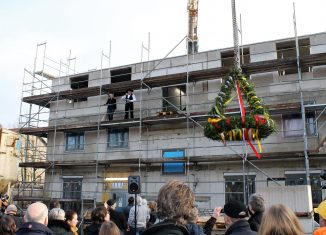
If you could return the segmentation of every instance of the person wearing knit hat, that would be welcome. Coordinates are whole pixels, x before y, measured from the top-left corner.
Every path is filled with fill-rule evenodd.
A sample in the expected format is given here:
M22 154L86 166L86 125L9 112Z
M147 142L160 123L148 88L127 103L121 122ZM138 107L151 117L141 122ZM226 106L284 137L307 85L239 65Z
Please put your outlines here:
M6 208L5 213L6 215L11 217L15 222L16 226L17 231L23 223L23 218L18 216L17 215L17 211L18 211L16 206L12 204L10 205Z
M322 235L326 234L326 199L319 204L318 208L316 208L315 207L314 212L319 214L319 220L320 228L314 231L313 235Z
M251 230L248 222L245 218L247 217L247 210L245 204L239 201L233 200L225 204L223 209L224 211L224 219L225 225L227 229L226 230L225 235L238 235L242 234L251 235L255 235L258 233L256 232ZM222 207L219 207L215 208L214 213L211 219L206 223L204 227L204 231L206 232L206 227L209 227L210 223L208 222L212 220L216 222L216 219L220 216L222 209ZM207 233L205 234L209 234L211 233Z

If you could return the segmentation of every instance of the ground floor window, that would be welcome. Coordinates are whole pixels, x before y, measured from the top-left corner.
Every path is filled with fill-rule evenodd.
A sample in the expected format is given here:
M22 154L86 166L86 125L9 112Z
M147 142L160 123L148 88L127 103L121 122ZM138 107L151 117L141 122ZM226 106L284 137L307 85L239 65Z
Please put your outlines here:
M312 194L312 200L313 204L319 204L322 200L322 186L321 182L320 173L312 172L314 173L310 173L310 178ZM286 172L285 175L285 185L306 185L307 183L306 176L305 172Z
M82 189L82 184L83 178L81 177L64 177L63 180L63 198L66 199L81 199Z
M255 175L251 175L246 174L244 177L243 174L235 174L233 175L224 175L225 183L225 203L226 203L232 200L236 200L244 202L247 202L248 198L251 194L255 193Z

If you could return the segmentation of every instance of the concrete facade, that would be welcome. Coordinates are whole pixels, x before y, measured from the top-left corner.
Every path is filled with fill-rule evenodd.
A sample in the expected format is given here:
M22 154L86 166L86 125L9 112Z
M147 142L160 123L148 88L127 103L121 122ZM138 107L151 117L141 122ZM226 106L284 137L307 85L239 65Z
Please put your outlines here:
M286 137L285 117L294 114L285 110L272 116L279 131L261 142L263 148L262 159L243 164L240 156L238 161L222 161L223 157L242 155L246 150L242 143L228 143L225 147L222 143L211 141L203 136L203 129L190 121L186 123L177 122L170 124L137 125L127 128L127 144L121 147L110 148L109 130L104 129L88 131L79 130L83 135L83 145L81 149L67 150L67 133L61 132L48 133L47 157L48 161L74 161L78 162L94 160L98 161L130 159L162 159L164 150L183 149L186 157L211 157L212 161L185 164L185 174L164 174L161 162L144 165L132 164L119 164L83 166L69 166L52 169L46 173L46 187L49 198L64 198L64 179L79 179L82 183L80 199L90 199L100 202L111 197L117 197L119 205L123 205L127 199L126 181L112 183L104 180L108 177L124 177L140 173L142 182L142 195L150 200L154 200L161 185L171 179L178 179L188 182L196 194L198 204L200 208L213 208L224 203L227 195L243 195L243 189L236 178L253 178L252 182L246 179L246 198L249 193L248 188L255 192L263 191L268 187L275 184L270 178L275 178L280 185L284 185L291 172L296 172L299 178L305 173L305 169L303 153L304 145L302 136ZM251 81L255 84L257 95L262 98L266 105L274 105L300 102L300 89L307 105L326 105L326 66L316 66L302 73L302 82L299 83L297 73L282 74L282 70L251 75ZM210 111L222 83L222 78L216 77L216 79L194 83L182 84L168 88L159 88L136 90L134 93L137 98L134 109L135 118L144 118L156 116L164 109L164 89L169 89L169 93L185 89L171 98L181 113L186 106L191 113L204 113ZM121 68L131 67L131 80L141 79L146 72L141 73L141 67L150 69L156 68L150 73L151 77L181 73L221 67L223 63L220 50L201 52L191 57L182 56L147 62L107 69L101 71L94 71L84 74L88 75L88 88L110 83L110 71ZM105 120L107 95L87 97L87 101L75 102L68 100L52 101L50 108L49 125L85 124ZM325 194L321 188L325 182L319 177L320 171L326 168L325 158L326 150L322 145L326 135L326 112L316 111L310 108L315 130L308 138L308 152L313 155L310 161L310 167L313 176L320 186L317 198ZM257 62L278 59L277 43L291 41L295 39L285 39L244 46L250 50L250 62ZM309 53L314 54L326 52L326 34L302 36L310 42ZM71 90L70 78L82 75L78 74L68 77L61 77L53 80L52 91ZM117 110L114 116L114 120L124 119L124 103L117 96ZM238 104L236 98L230 103L229 108L237 108ZM277 155L279 159L268 159L264 153ZM240 185L238 191L233 187L227 183ZM249 153L252 157L252 151L248 149Z

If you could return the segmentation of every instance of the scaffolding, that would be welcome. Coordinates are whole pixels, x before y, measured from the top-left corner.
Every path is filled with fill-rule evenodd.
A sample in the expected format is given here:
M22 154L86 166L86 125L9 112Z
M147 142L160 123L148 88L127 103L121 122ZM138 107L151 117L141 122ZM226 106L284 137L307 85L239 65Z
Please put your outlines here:
M170 58L170 54L188 38L184 37L163 59L149 61L150 38L146 47L142 44L141 63L129 66L110 68L111 56L101 52L101 70L92 72L74 74L75 68L70 68L71 63L57 63L57 76L50 75L46 68L53 70L55 66L49 66L45 51L42 60L42 69L38 70L35 64L33 73L24 69L23 89L20 122L20 134L30 136L48 137L47 156L37 161L30 157L24 156L25 161L19 165L24 168L44 169L48 176L45 181L43 194L15 197L17 201L58 198L64 202L81 203L81 212L104 199L103 194L112 194L113 182L105 182L105 178L119 173L110 170L119 168L127 172L137 172L142 176L145 196L150 199L155 198L152 188L156 189L165 182L150 178L150 171L162 172L162 165L169 163L185 163L185 181L192 186L196 194L203 202L207 200L207 195L215 194L219 198L224 197L225 192L205 192L198 189L197 171L203 171L213 165L222 165L243 166L242 143L231 143L226 146L203 139L201 128L207 119L207 112L214 101L214 97L223 77L228 75L230 68L222 64L229 58L218 58L219 51L215 51ZM326 75L314 78L313 72L301 80L302 90L296 89L299 82L295 74L286 76L278 75L282 72L297 68L297 61L300 60L300 66L311 69L326 65L326 52L316 54L302 55L298 58L293 57L246 63L241 66L243 71L251 76L251 80L259 82L256 88L273 117L280 119L280 115L290 115L300 113L301 108L300 101L304 101L305 112L315 113L314 124L320 127L314 134L325 130L326 95L324 86L307 86L311 83L316 84L324 82ZM245 162L245 186L242 193L250 193L250 172L255 170L264 175L265 180L256 180L257 184L264 184L271 181L278 185L278 181L262 169L262 165L279 164L280 160L287 162L298 161L298 165L303 164L302 138L286 139L280 142L276 139L286 135L286 130L281 129L274 139L263 141L264 151L262 160L258 160L250 153ZM123 101L117 100L118 110L114 115L114 121L107 121L105 101L106 95L111 90L117 97L123 95L128 88L135 90L139 99L135 104L135 119L124 120ZM94 170L95 174L86 182L96 187L80 190L78 177L69 179L75 187L70 193L70 198L64 197L64 189L56 190L62 181L66 169L82 168L86 171ZM319 152L325 142L325 136L321 134L309 137L309 159L314 164L325 160L325 152ZM92 142L83 143L83 151L68 151L66 132L78 133L87 132L94 137ZM111 141L108 136L110 130L129 128L128 139L119 139L114 143L115 147L110 147ZM162 152L166 149L184 149L183 158L162 158ZM240 114L235 97L225 115ZM214 183L224 185L228 180L200 180L202 184ZM272 78L273 83L267 84L261 81L262 74L268 79ZM110 67L103 69L103 59L108 59ZM143 61L143 48L148 52L147 61ZM37 44L36 65L39 47L47 44ZM112 76L112 71L121 71L118 75ZM265 92L271 90L280 91L276 94ZM175 129L177 133L172 133L167 129ZM113 192L122 192L126 188L122 188ZM89 77L85 88L85 76ZM128 77L128 81L116 81ZM206 60L200 60L202 55L206 56ZM278 50L263 53L278 53ZM22 191L29 190L26 184ZM169 66L173 61L178 65ZM259 54L250 54L250 56L259 56ZM313 124L308 120L309 127ZM26 150L25 155L31 154ZM127 67L134 68L127 71Z

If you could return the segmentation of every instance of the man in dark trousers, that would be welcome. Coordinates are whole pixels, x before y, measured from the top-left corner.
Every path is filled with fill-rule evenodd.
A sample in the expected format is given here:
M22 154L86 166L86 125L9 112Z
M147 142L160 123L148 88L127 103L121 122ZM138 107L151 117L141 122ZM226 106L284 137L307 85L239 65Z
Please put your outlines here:
M116 99L114 97L113 93L110 92L108 96L109 96L107 102L106 101L107 108L107 112L108 120L113 120L113 115L116 109Z
M133 91L132 89L128 89L126 95L121 98L123 100L126 102L125 105L125 117L123 118L128 119L129 117L129 111L130 113L130 118L132 119L134 118L133 113L133 108L134 108L133 104L136 100L136 98L134 94L133 95Z

